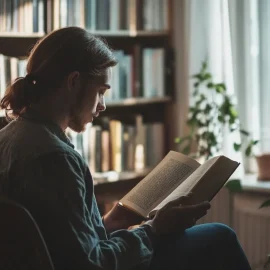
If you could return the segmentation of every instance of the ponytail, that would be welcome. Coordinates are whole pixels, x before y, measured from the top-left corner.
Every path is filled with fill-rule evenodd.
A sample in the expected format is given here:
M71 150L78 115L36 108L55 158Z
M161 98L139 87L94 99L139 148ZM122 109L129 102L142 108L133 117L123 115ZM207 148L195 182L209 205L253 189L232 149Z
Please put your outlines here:
M0 103L0 108L5 110L6 112L6 116L12 119L17 118L25 109L28 106L29 102L25 94L26 82L24 78L22 77L18 77L12 84L8 86L5 92L5 94Z

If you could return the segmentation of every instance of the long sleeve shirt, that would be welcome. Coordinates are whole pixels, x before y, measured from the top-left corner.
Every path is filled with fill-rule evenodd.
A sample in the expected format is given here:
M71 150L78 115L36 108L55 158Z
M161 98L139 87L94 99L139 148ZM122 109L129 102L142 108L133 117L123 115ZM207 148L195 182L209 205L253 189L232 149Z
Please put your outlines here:
M100 215L94 193L93 181L87 164L75 149L59 126L45 119L33 111L28 111L21 117L11 122L0 131L0 195L5 196L18 202L28 209L37 223L45 240L56 270L95 270L100 269L111 270L148 269L153 253L151 234L146 225L132 230L119 230L107 235Z

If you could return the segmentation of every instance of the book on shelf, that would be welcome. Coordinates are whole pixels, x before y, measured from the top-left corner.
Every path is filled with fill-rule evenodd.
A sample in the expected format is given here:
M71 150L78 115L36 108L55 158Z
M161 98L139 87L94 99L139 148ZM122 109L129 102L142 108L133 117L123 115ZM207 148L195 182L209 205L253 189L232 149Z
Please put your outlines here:
M162 97L166 96L165 85L169 80L167 72L170 68L166 66L167 61L166 58L167 57L165 48L141 48L137 45L135 45L131 54L126 53L122 50L114 51L119 64L112 69L112 77L111 81L112 91L107 91L106 97L109 102L128 98L139 97L151 98L152 97Z
M110 31L114 32L125 31L131 31L129 32L140 30L155 31L168 30L168 0L86 0L82 1L72 0L47 0L47 25L48 31L68 26L77 26L85 28L92 31Z
M79 0L0 0L0 32L29 33L44 33L46 28L47 32L60 28L70 26L78 26L93 31L113 31L111 32L127 31L132 32L140 30L151 31L160 31L168 29L168 6L169 0Z
M240 164L224 156L217 156L212 158L201 164L195 160L175 151L170 151L155 168L129 192L119 201L119 204L131 217L130 212L143 219L151 218L155 213L169 202L183 196L185 196L192 192L192 196L188 203L199 203L205 201L211 201L227 181Z
M166 58L166 48L139 48L136 44L132 49L130 54L126 53L122 50L118 50L114 52L119 64L112 68L111 86L112 90L106 92L106 98L107 102L119 101L130 98L144 97L146 98L163 97L167 95L165 91L165 86L167 82L172 80L166 72L171 69L165 63L169 61ZM6 86L20 76L25 76L27 60L6 56L0 54L0 76L1 80L0 89L0 97L2 97L5 91Z
M27 34L28 33L44 33L44 25L45 16L44 18L45 11L44 0L0 0L0 32L23 33Z
M101 124L88 125L85 131L79 134L68 129L67 134L77 151L82 155L89 167L92 173L112 171L117 172L134 171L153 167L161 161L164 156L164 123L158 122L144 123L142 115L135 115L133 121L129 123L115 119L104 118Z
M7 85L12 82L18 77L25 76L26 74L26 68L27 60L23 59L19 59L14 57L10 57L0 54L0 97L1 99L4 95Z

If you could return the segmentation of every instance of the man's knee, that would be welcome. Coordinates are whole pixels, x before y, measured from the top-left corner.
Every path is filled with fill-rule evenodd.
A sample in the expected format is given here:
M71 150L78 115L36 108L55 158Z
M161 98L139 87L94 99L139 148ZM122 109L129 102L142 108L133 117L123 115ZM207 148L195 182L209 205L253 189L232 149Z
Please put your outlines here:
M211 230L216 234L219 239L224 239L226 240L227 238L232 239L232 238L234 239L236 238L236 234L234 230L230 227L224 224L220 223L211 223L210 226L211 226Z

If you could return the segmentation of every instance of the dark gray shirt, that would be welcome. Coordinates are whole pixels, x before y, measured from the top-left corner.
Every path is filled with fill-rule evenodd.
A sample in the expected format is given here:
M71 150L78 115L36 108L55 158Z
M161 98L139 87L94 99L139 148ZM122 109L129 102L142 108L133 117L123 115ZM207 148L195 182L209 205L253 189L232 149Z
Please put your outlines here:
M30 211L41 230L55 266L56 270L62 270L74 269L78 270L115 269L121 270L136 269L147 269L153 255L153 251L147 227L142 227L131 230L120 230L108 235L105 231L95 198L92 178L87 165L80 155L75 151L73 146L59 126L45 119L33 112L28 112L21 117L9 123L4 129L0 130L0 195L6 196L20 203Z

